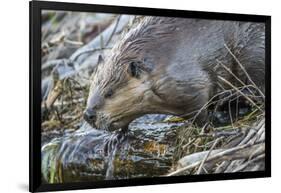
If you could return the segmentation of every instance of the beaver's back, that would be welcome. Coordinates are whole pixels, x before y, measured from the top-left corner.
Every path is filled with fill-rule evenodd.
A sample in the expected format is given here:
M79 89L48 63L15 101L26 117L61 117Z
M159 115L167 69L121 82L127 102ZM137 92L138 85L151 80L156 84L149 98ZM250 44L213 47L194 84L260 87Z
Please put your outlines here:
M238 60L242 64L253 81L263 90L264 84L264 78L265 66L264 62L265 56L264 42L265 32L264 24L260 23L210 20L178 18L160 18L150 17L144 23L148 25L153 22L156 30L157 30L156 22L160 27L158 33L155 34L154 44L152 46L151 53L161 59L161 64L167 65L167 71L169 75L179 81L190 81L195 80L199 81L201 75L202 81L211 82L216 87L218 80L218 75L235 84L235 80L231 74L226 71L223 65L227 67L242 81L246 84L250 84L249 80L238 64Z

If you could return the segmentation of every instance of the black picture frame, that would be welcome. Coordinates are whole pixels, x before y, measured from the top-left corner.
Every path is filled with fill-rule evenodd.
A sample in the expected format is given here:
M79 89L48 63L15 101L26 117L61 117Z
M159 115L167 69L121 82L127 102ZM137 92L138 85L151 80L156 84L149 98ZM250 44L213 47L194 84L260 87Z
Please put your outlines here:
M239 14L191 11L160 9L135 7L113 6L88 4L55 2L39 1L29 1L30 19L29 17L30 25L30 75L29 81L30 87L30 99L29 103L30 111L29 118L30 116L30 132L29 156L30 160L29 165L29 192L67 190L116 187L144 185L191 182L240 179L270 177L271 175L271 16L257 15ZM266 147L265 166L265 171L211 174L184 176L162 177L116 180L97 181L93 183L89 182L54 184L42 184L41 181L41 109L41 10L45 9L52 10L79 11L84 12L97 12L142 15L160 16L179 17L194 18L244 21L261 22L265 23L266 31L265 39L266 55L265 59L266 71L266 90L265 113L266 138L265 143Z

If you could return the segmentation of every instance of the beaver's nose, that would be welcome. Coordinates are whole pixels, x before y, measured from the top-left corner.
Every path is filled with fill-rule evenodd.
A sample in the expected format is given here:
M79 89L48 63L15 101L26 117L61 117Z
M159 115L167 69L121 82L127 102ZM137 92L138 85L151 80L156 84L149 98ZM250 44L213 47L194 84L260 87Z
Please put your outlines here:
M86 121L90 124L93 125L95 123L96 119L96 112L92 109L86 109L84 112L83 117L85 120Z

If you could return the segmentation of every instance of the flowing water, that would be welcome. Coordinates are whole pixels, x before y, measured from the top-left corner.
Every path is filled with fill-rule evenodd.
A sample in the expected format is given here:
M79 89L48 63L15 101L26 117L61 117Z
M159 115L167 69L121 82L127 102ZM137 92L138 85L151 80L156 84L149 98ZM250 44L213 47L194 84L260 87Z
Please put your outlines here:
M44 138L42 150L42 167L43 181L46 183L61 183L66 182L89 181L113 179L124 179L138 177L148 177L159 176L167 174L172 165L173 154L175 149L174 144L177 128L184 123L168 123L162 121L168 116L162 115L148 115L134 121L129 127L129 131L125 133L118 131L111 133L104 131L94 129L84 122L80 129L71 133L65 133L60 137L54 137L52 140Z

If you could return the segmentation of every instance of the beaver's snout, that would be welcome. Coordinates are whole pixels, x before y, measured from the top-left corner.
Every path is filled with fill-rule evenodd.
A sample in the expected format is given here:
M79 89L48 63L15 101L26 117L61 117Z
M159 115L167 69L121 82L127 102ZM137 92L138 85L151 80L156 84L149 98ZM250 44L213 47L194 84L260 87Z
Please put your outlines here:
M86 109L83 114L83 116L84 120L90 124L90 125L95 126L96 116L96 112L92 109Z

